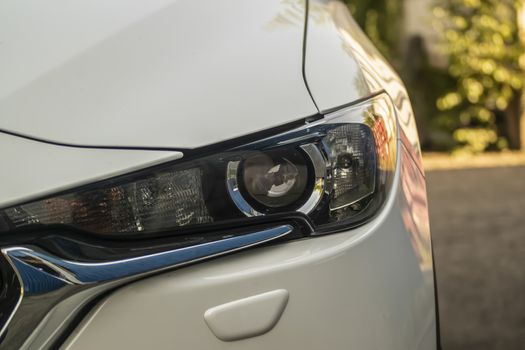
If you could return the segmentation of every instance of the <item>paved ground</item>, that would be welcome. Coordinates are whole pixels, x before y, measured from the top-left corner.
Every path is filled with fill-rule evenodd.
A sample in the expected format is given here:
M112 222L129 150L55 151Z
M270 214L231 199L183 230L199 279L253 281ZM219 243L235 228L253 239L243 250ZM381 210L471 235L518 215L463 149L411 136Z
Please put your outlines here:
M525 167L504 168L449 170L439 170L427 172L427 178L430 206L431 226L433 235L440 303L443 350L525 349Z

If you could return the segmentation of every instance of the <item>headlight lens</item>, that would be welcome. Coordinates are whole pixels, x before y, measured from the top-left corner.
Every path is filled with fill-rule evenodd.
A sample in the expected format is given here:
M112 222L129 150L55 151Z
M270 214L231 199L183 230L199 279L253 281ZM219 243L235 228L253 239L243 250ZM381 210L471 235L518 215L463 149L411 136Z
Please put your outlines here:
M254 204L263 208L283 208L294 204L301 198L307 189L308 177L307 161L304 156L293 150L288 150L284 152L281 150L255 154L246 158L241 165L241 174L236 175L242 177L244 188L248 197L254 200Z
M396 160L396 122L393 109L387 95L381 94L369 100L331 113L319 120L281 134L222 151L212 155L174 162L76 189L0 211L0 219L5 221L0 227L8 227L8 230L58 225L98 234L152 234L158 232L213 228L215 224L250 220L254 217L267 217L269 221L274 215L303 214L317 232L328 232L359 224L370 218L384 203L392 181Z

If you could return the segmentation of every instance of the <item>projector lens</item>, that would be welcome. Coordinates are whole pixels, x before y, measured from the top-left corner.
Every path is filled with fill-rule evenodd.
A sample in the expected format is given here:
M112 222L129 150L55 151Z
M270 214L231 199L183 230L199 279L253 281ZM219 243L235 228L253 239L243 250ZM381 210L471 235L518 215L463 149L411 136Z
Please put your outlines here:
M297 151L293 151L287 150L286 152L280 151L259 152L246 158L242 165L242 173L244 189L252 200L256 202L260 208L261 205L267 208L280 208L292 206L296 203L299 205L300 199L304 196L308 181L308 171L304 156Z

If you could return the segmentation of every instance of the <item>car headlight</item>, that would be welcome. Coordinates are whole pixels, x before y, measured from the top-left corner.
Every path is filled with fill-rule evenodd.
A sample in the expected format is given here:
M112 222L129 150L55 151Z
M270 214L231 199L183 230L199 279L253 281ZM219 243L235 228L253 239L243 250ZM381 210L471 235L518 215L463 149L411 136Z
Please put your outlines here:
M83 308L104 292L123 284L163 270L272 241L334 232L347 229L365 222L378 212L390 192L396 165L397 130L395 112L387 95L379 94L366 101L344 107L308 122L304 121L287 131L246 138L207 148L185 152L183 159L67 191L0 210L0 336L5 336L2 345L16 349L34 330L51 336L46 338L30 337L46 342L38 346L56 348L61 333Z
M384 202L392 179L396 156L396 124L393 111L385 95L380 95L368 101L328 114L324 118L287 132L204 156L178 161L61 193L35 201L2 210L0 216L5 222L1 226L11 231L19 229L35 231L47 226L61 226L65 229L74 229L96 234L127 236L211 230L223 223L249 222L250 218L264 216L270 221L272 216L296 213L304 214L318 233L326 233L360 224L372 216Z

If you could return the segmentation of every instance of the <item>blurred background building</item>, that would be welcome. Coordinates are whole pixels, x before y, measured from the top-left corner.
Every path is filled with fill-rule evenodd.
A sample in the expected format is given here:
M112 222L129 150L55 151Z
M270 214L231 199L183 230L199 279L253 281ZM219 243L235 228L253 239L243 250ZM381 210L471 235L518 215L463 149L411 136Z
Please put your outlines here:
M440 43L443 42L443 36L431 25L434 19L432 11L433 9L433 0L406 0L403 2L403 27L401 39L401 48L407 52L411 43L415 40L422 40L424 44L424 49L428 54L429 63L433 66L445 69L448 62L447 57L444 51L440 46Z

